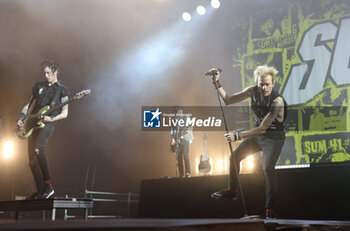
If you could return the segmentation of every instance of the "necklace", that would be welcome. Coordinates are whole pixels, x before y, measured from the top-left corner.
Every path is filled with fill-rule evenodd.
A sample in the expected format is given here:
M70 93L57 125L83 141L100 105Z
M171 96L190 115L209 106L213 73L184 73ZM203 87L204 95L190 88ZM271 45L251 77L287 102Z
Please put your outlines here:
M263 100L267 107L269 107L270 103L270 100L271 94L268 96L263 96Z

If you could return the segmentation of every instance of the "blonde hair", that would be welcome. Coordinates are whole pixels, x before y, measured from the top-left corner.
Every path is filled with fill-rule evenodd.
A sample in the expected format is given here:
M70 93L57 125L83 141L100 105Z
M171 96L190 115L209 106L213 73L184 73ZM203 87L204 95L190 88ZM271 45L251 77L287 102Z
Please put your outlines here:
M259 66L254 70L254 74L255 82L257 82L259 76L264 77L268 75L270 75L272 76L272 80L274 81L274 77L276 76L278 72L274 67L270 67L266 65L262 65L264 66Z

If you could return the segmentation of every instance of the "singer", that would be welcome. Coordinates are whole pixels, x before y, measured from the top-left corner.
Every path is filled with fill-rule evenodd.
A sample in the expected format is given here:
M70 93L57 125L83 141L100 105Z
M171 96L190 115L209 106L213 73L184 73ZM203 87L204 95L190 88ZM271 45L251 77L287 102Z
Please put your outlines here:
M262 151L264 159L264 172L266 180L266 218L276 218L275 207L275 202L277 191L277 177L275 171L275 164L279 157L285 139L284 124L287 112L286 110L287 104L281 95L273 89L275 84L274 78L278 72L275 68L264 65L265 66L259 66L255 69L254 74L256 85L250 86L242 91L229 96L220 84L219 79L222 70L214 68L210 69L206 74L208 73L214 82L214 86L219 92L220 96L226 105L238 103L248 98L251 98L251 106L257 118L257 127L253 129L245 131L236 131L230 132L224 135L227 142L233 142L243 140L230 156L230 161L229 184L228 188L214 193L210 196L215 199L232 198L236 198L238 190L237 179L240 168L240 161L250 155L257 152Z

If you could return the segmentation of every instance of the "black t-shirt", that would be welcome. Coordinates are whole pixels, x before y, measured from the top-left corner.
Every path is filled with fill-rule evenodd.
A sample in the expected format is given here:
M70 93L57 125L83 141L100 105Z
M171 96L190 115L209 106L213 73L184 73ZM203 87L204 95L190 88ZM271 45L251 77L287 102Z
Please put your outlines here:
M50 106L50 108L52 108L56 106L62 104L61 99L65 97L69 97L70 94L68 88L60 83L59 81L56 82L50 86L49 86L47 81L42 81L44 82L40 82L36 83L32 89L32 96L33 96L32 100L36 99L36 104L34 110L33 108L33 113L35 113L45 106ZM62 108L52 112L49 116L55 116L61 113Z

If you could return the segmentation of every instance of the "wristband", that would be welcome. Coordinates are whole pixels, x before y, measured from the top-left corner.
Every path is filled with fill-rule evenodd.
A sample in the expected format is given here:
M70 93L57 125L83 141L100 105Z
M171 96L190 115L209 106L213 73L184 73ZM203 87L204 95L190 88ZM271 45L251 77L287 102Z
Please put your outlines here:
M220 83L218 80L216 85L214 81L213 83L215 89L222 87L221 83Z
M242 129L235 129L237 130L233 130L233 133L234 141L241 140L242 138L241 133Z
M26 115L24 113L20 113L20 114L17 119L17 122L19 120L23 120L24 119Z

